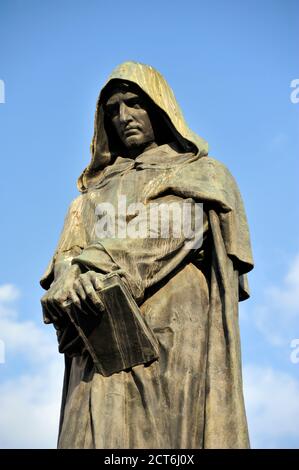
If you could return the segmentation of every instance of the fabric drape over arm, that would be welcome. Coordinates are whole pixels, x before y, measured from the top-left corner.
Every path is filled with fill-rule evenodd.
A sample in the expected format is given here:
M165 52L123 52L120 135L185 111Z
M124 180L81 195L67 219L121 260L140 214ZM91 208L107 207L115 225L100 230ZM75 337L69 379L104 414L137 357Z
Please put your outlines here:
M239 276L239 301L249 298L249 288L246 275L253 267L253 260L248 225L243 203L242 198L237 185L233 177L227 168L220 162L208 156L177 168L169 172L167 176L162 178L155 186L151 186L147 192L146 199L148 201L154 200L162 194L169 193L191 198L195 201L202 202L204 210L207 212L211 209L215 210L219 220L221 234L225 248L226 255L232 260L235 268L238 272Z
M189 256L195 256L202 248L201 241L205 239L208 227L207 217L191 198L187 199L169 195L155 200L156 204L167 209L169 216L169 232L166 237L161 233L162 219L154 228L150 221L151 206L147 205L141 213L130 221L130 230L137 235L136 237L116 238L104 238L84 249L80 255L73 258L72 262L80 265L83 270L95 270L107 274L113 271L117 271L126 283L137 302L141 302L146 289L158 283L178 267ZM201 220L197 222L197 233L194 234L194 238L188 238L183 229L183 207L190 204L190 215L194 222L195 217L201 216ZM140 226L147 227L147 232L145 238L139 238L137 234ZM196 250L191 249L196 243ZM171 232L177 230L176 236Z
M41 286L46 290L48 290L52 283L58 278L65 268L71 265L71 262L74 256L78 255L86 245L86 233L83 219L84 213L84 195L80 195L71 203L65 219L64 224L57 247L49 264L40 281Z

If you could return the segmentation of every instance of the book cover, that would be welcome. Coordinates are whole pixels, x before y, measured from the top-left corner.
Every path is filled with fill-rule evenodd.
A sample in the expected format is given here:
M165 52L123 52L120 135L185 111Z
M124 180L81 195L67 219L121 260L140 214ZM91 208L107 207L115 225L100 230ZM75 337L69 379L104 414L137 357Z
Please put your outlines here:
M104 376L108 376L120 371L128 369L136 365L150 363L158 358L158 344L153 332L148 326L131 294L118 275L112 273L103 279L100 295L105 306L105 310L96 314L92 305L87 302L84 303L84 309L79 309L73 303L68 303L65 308L73 327L78 333L93 360L96 370Z

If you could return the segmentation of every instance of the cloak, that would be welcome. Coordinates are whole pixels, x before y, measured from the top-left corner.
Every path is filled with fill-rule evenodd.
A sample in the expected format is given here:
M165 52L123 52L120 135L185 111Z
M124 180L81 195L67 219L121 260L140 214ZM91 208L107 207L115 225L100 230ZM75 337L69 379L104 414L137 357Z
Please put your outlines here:
M67 265L76 263L85 270L91 269L104 273L118 271L138 303L146 321L156 334L161 350L160 359L147 367L138 366L107 378L94 373L87 357L65 355L66 364L61 416L59 447L90 447L119 448L123 447L160 448L247 448L249 442L242 386L241 355L238 316L238 302L249 297L247 274L253 266L248 227L242 200L235 180L223 164L207 155L207 143L190 130L186 124L172 91L162 76L152 67L133 62L126 62L115 69L99 96L96 109L94 135L91 146L91 162L78 179L78 186L81 193L71 204L57 249L41 281L42 288L48 289ZM94 210L96 202L113 199L121 192L146 205L153 201L190 201L202 203L204 208L204 244L197 250L186 250L183 246L184 240L127 240L111 239L95 240L90 227L94 226ZM148 151L133 160L121 156L106 131L102 100L103 92L112 80L123 80L134 83L144 92L159 110L172 132L173 142Z

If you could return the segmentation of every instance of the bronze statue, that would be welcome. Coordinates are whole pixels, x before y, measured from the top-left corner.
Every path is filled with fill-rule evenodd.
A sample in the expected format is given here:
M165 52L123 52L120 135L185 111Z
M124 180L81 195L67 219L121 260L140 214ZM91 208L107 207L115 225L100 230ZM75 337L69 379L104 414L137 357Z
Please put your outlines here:
M117 67L100 93L96 108L94 136L91 147L92 160L77 182L81 193L71 204L58 246L41 283L47 292L42 299L44 323L53 323L57 331L59 350L65 354L65 373L58 448L247 448L249 443L242 387L241 362L238 316L238 302L249 297L246 274L253 266L247 222L240 194L234 179L224 165L207 155L207 143L188 128L172 91L162 76L153 67L133 62L126 62ZM174 233L178 218L176 211L168 212L174 227L166 234L155 224L147 228L152 208L169 208L172 203L178 212L188 203L195 222L197 205L202 203L201 235L190 242L185 232ZM134 210L122 212L123 198ZM130 232L123 232L128 225Z

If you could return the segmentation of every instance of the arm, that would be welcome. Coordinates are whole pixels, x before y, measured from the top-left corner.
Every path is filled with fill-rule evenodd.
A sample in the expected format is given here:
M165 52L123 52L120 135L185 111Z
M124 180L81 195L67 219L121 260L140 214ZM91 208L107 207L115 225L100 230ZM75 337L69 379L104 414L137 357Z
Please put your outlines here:
M44 319L45 323L54 323L56 327L63 323L63 305L66 300L70 298L78 301L78 298L74 286L75 282L82 273L80 267L72 265L72 259L80 254L86 244L86 237L82 214L84 206L84 197L82 194L72 202L65 219L64 225L57 248L51 261L47 269L40 282L42 287L48 291L41 300Z
M102 238L87 247L77 256L73 258L72 264L79 266L81 270L92 270L104 274L117 272L129 288L136 301L141 303L146 289L157 283L174 270L181 263L199 250L201 246L196 246L196 251L192 246L189 236L185 232L183 225L184 218L178 216L183 213L185 203L189 204L191 209L190 213L192 221L199 216L198 207L192 199L185 199L175 196L168 195L155 200L156 204L167 206L169 217L169 234L165 233L165 225L160 224L152 224L150 217L152 206L148 205L135 217L131 219L127 226L131 235L124 238ZM197 230L195 237L200 240L200 232L203 231L203 239L207 233L208 223L206 215L201 212L202 219L197 221ZM140 232L140 226L149 228L142 238L137 236ZM179 224L180 231L177 230Z

